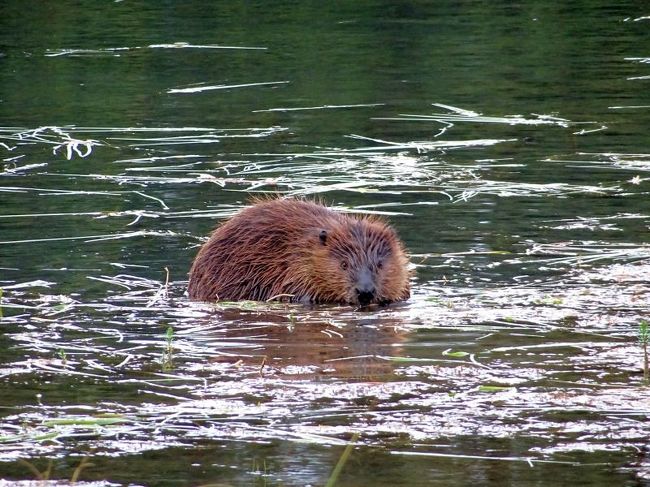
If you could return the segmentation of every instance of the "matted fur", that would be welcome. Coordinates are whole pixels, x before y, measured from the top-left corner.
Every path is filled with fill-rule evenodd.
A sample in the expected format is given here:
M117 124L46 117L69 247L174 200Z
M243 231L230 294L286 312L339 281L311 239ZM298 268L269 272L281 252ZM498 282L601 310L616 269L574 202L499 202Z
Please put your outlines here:
M188 292L191 299L205 301L230 300L267 300L274 297L307 303L346 303L353 304L386 303L408 299L410 295L408 259L403 246L394 230L381 219L374 217L358 217L335 212L317 203L303 200L285 199L258 200L216 228L196 257L190 271ZM359 303L360 286L369 292Z

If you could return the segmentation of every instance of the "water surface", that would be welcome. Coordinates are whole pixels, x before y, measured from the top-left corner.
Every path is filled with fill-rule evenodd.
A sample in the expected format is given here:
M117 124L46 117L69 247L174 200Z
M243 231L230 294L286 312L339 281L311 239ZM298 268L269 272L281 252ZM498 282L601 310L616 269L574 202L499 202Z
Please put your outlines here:
M150 485L325 485L348 443L354 445L336 485L548 485L553 484L638 485L650 478L647 456L649 392L643 380L639 324L648 317L648 167L646 127L649 121L647 28L650 14L642 2L551 4L532 2L352 2L325 6L276 2L183 3L9 2L0 7L0 278L2 318L0 322L0 475L3 479ZM343 306L304 307L277 303L200 305L186 299L187 269L212 227L247 204L251 195L268 193L320 199L339 210L383 214L398 230L411 254L413 296L407 303L361 311Z

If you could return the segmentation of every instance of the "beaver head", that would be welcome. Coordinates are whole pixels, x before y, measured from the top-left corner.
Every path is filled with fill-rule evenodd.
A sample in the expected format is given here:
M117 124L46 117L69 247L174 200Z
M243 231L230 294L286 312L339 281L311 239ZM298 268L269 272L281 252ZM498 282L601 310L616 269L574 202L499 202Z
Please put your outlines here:
M385 304L406 299L410 296L408 261L401 243L393 229L379 219L365 218L357 219L346 216L342 223L320 231L312 249L311 279L313 283L312 300L316 302L338 302L364 306L373 303Z

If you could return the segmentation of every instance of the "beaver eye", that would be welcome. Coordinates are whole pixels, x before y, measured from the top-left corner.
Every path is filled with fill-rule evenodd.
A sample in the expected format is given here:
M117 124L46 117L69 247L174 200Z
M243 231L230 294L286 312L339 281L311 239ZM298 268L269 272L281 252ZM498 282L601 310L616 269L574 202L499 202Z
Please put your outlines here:
M380 269L384 268L383 267L383 262L381 261L380 260L377 264L377 268Z
M342 261L340 264L340 266L343 270L347 270L348 266L348 263L346 261Z

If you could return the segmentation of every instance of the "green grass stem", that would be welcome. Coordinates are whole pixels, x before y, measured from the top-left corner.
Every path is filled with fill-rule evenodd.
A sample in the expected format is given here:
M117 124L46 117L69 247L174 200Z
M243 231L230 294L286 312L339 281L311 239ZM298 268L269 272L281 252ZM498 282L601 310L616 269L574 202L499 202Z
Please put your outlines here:
M356 442L359 437L359 433L354 433L351 438L350 442L348 444L345 448L331 474L325 486L326 487L334 487L342 470L347 462Z

